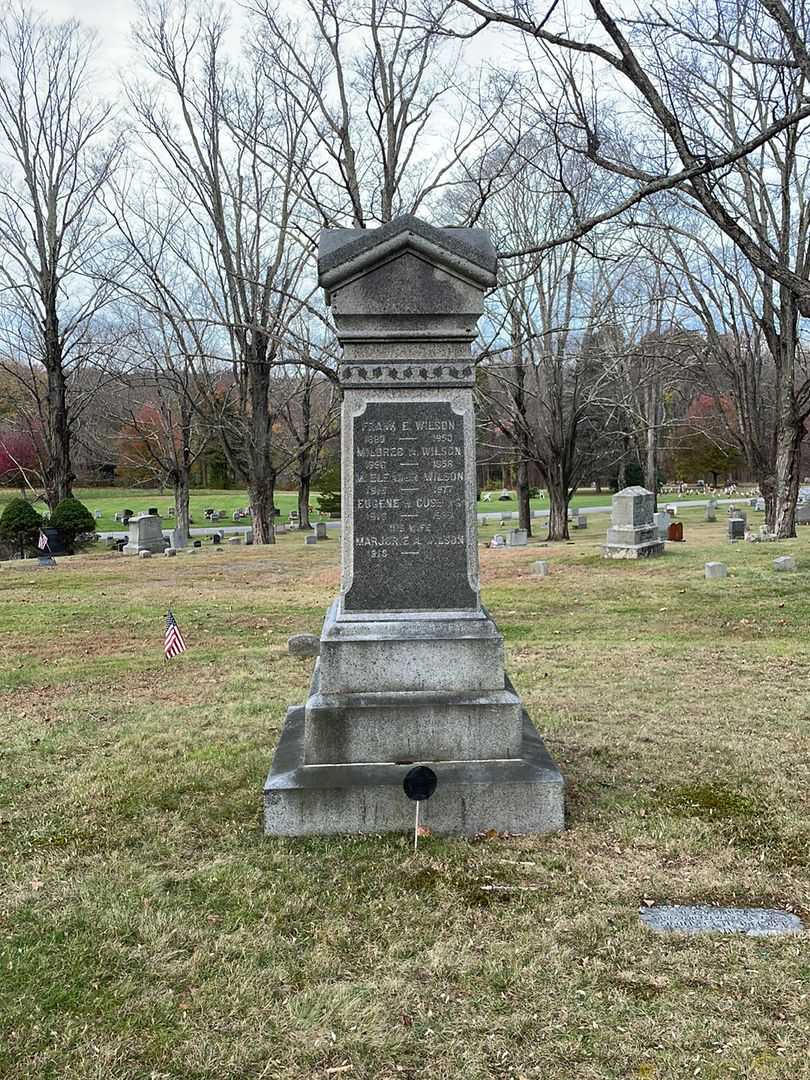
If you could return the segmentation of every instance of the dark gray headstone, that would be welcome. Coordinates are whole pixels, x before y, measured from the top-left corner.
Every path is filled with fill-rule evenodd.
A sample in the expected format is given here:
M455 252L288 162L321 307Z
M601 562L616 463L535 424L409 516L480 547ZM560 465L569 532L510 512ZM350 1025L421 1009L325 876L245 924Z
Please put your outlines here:
M62 555L66 553L66 549L60 534L57 529L49 527L43 527L42 531L47 538L48 544L47 553L54 556L58 555Z
M360 416L354 418L354 486L353 509L354 531L353 582L344 602L347 611L400 611L477 609L477 598L469 583L466 538L463 420L447 402L371 402Z

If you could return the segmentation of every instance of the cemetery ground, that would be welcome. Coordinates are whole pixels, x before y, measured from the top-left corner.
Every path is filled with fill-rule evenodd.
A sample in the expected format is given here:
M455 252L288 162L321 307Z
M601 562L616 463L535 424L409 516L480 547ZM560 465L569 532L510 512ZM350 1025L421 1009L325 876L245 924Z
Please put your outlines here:
M695 511L684 514L687 541L648 563L601 559L607 514L568 544L481 551L484 597L505 637L508 670L567 781L567 832L554 836L423 840L414 856L410 836L280 840L261 835L261 791L287 704L303 700L312 664L287 656L288 634L319 630L328 600L338 591L338 542L305 547L300 534L284 535L274 549L250 548L146 561L103 552L62 560L55 571L5 564L0 572L0 1075L9 1080L255 1080L259 1078L544 1078L810 1078L810 954L806 938L658 937L639 926L638 906L653 902L759 904L810 914L810 527L791 542L729 545L723 513L710 525ZM164 614L171 603L190 650L168 665L161 660ZM705 582L702 565L714 559L729 564L729 578ZM776 575L771 560L795 554L799 571ZM548 579L529 573L538 557L551 562Z

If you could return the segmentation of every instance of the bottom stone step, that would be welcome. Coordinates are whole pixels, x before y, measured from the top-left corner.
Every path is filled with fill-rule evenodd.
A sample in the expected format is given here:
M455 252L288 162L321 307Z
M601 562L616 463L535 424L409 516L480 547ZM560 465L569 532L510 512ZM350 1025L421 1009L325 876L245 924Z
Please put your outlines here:
M266 834L285 836L378 833L413 829L414 806L403 793L402 780L414 763L375 763L332 765L303 765L305 707L299 706L288 708L286 720L264 791ZM520 758L427 762L439 778L435 794L420 808L420 821L435 833L445 835L472 835L492 829L512 833L540 833L561 831L564 827L564 780L524 710L522 751Z

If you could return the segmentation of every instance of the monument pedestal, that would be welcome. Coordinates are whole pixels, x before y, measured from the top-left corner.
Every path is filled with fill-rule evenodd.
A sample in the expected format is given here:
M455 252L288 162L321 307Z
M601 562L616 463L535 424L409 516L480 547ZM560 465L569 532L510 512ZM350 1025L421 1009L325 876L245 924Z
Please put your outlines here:
M603 557L618 559L636 559L659 556L665 552L665 543L661 538L654 517L655 495L640 486L632 486L619 491L612 499L612 522L607 531L606 543L602 547Z
M161 553L168 547L168 542L163 535L161 518L157 515L149 514L143 514L130 518L128 524L128 541L122 550L126 554L140 554L145 551L151 554Z
M414 806L403 794L403 780L413 763L382 762L308 766L302 764L304 755L304 707L289 708L270 774L265 785L265 832L284 836L375 833L413 830ZM438 834L471 836L491 829L513 833L537 833L561 831L564 827L563 780L525 711L520 755L516 758L470 761L427 762L437 774L439 784L433 797L421 805L420 822Z
M322 234L319 272L328 293L344 354L339 373L344 389L342 420L342 590L325 617L320 652L306 704L290 708L265 789L265 830L276 835L379 832L412 828L414 812L401 784L415 764L428 764L438 776L436 792L421 808L422 823L439 833L470 835L483 831L546 832L563 828L563 782L504 672L503 639L480 601L477 555L474 376L470 352L485 288L494 284L495 254L482 230L436 230L412 218L401 218L376 231L328 230Z

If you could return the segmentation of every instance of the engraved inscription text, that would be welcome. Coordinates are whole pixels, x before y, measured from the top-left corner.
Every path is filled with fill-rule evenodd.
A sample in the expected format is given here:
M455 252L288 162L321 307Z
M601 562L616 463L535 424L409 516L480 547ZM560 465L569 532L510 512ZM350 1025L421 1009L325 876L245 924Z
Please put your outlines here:
M476 607L476 597L468 582L465 501L465 470L463 420L446 402L370 402L362 415L354 418L353 583L344 601L347 611L394 611L459 610Z

